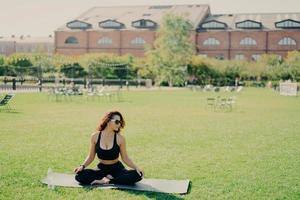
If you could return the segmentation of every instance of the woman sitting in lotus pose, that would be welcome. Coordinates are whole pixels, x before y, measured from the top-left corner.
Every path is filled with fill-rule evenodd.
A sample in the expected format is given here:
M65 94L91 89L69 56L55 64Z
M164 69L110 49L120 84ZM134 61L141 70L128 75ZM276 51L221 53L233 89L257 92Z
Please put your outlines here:
M129 157L127 153L126 148L125 138L120 133L121 129L125 127L125 122L123 117L120 112L114 111L106 114L102 119L97 129L97 132L91 135L90 146L90 150L89 154L83 163L78 167L74 169L75 174L75 179L82 184L92 184L90 185L99 184L133 184L139 181L143 178L144 173ZM89 164L93 162L96 154L100 161L98 165L97 164L98 169L85 169ZM120 154L123 162L132 169L128 171L119 160L119 155Z

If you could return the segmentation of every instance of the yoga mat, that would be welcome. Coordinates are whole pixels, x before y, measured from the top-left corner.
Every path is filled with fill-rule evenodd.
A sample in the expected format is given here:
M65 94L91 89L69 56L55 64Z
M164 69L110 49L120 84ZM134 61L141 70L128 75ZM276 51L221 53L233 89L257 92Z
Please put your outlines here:
M41 182L50 186L77 187L95 187L101 189L113 189L111 188L120 189L124 189L142 191L156 192L167 193L186 194L188 191L188 189L190 181L188 180L176 180L154 179L143 179L133 185L127 185L111 184L91 186L87 185L80 185L75 179L75 174L68 174L52 172L42 179Z

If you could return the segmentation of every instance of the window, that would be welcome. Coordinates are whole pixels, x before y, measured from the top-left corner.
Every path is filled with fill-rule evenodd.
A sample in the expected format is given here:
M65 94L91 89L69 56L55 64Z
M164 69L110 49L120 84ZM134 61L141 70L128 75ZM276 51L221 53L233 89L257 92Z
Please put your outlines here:
M257 54L253 54L252 56L252 60L255 60L256 61L260 59L261 55Z
M131 39L131 44L136 45L142 45L146 43L144 39L140 37L138 37L134 38L132 41Z
M220 45L220 44L219 40L218 40L214 38L210 38L206 39L203 43L204 46L215 46Z
M98 44L103 45L108 45L112 44L112 39L108 37L103 37L98 40Z
M298 21L293 20L289 19L287 20L285 20L278 22L275 23L276 28L300 28L300 22Z
M106 28L114 28L116 29L124 27L124 24L121 23L114 20L105 20L107 21L99 22L99 27Z
M235 60L244 60L244 58L245 58L243 54L236 54L235 56Z
M77 20L73 20L75 21L72 21L68 23L67 22L67 27L73 29L87 29L92 27L92 25L88 23Z
M240 41L240 45L250 46L253 45L257 45L257 42L253 39L249 37L247 37L245 38Z
M224 55L223 54L219 54L214 57L219 60L224 60Z
M228 26L224 23L220 22L214 20L212 21L203 23L200 27L200 28L205 29L224 29Z
M285 37L281 39L278 43L279 45L283 45L292 46L296 45L296 41L293 39L289 37Z
M156 23L150 20L141 19L141 20L136 21L132 22L132 26L136 28L154 28L156 27Z
M77 38L73 37L69 37L65 40L65 44L78 44L78 42Z
M250 20L246 20L241 22L236 23L236 28L247 29L258 29L262 28L262 24L259 22L254 21Z

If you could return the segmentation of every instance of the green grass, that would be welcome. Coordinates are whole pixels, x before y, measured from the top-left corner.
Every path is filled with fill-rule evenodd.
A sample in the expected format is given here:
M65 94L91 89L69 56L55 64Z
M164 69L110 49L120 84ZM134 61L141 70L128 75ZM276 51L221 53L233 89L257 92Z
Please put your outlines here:
M273 90L247 88L240 93L224 93L194 92L186 90L172 91L139 91L125 92L123 96L125 101L120 102L98 101L87 101L79 97L70 102L63 101L59 102L49 101L46 94L17 94L12 105L15 109L14 113L0 112L0 199L184 199L300 199L300 97L283 97ZM113 109L120 110L124 115L127 125L123 132L127 140L127 146L129 155L145 172L147 178L180 179L188 179L192 180L192 186L189 194L183 196L144 192L136 192L120 190L93 190L57 187L52 191L38 181L46 174L49 167L57 172L72 173L73 168L82 163L88 152L89 139L103 113ZM219 95L227 96L235 94L237 98L237 105L232 112L214 112L205 108L206 97ZM97 165L96 159L89 168Z

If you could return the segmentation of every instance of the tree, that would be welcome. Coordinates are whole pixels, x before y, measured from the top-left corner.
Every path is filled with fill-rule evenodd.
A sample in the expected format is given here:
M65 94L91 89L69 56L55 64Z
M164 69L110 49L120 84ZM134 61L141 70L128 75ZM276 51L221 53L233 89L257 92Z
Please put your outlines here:
M7 61L7 57L2 55L0 55L0 76L17 76L16 70L15 70L14 66L10 65L8 65Z
M169 86L173 86L173 84L181 85L186 80L187 66L190 62L195 49L193 43L190 39L191 33L193 27L192 23L187 20L182 16L177 15L170 13L164 16L162 20L162 25L158 31L158 36L154 43L153 48L147 49L146 54L148 58L149 64L155 66L158 70L158 76L159 82L164 81L168 82Z
M298 51L290 51L292 52L288 52L288 54L284 62L284 63L283 67L288 69L288 71L291 77L294 81L300 81L300 52Z
M259 81L261 78L266 79L274 79L271 77L274 77L276 72L280 68L281 62L280 58L277 55L273 54L265 54L260 57L255 65L254 64L252 68L249 68L250 72L251 70L253 74L255 74L256 77Z
M5 75L5 71L4 66L5 68L4 64L4 61L5 57L4 56L0 54L0 76L1 76Z
M81 65L85 68L88 73L90 78L98 78L109 79L111 78L116 79L116 78L123 79L128 78L131 76L136 76L136 74L131 69L133 61L133 56L129 55L118 56L114 54L102 53L94 53L90 54L86 54L82 56L81 56L79 60Z
M33 66L31 75L38 77L40 79L41 79L44 73L52 73L56 71L55 68L52 63L51 57L50 57L44 53L33 53L32 55L31 53L30 59Z
M142 57L144 58L135 58L132 64L132 68L135 73L136 73L138 79L139 78L152 79L152 81L155 81L157 77L157 68L153 67L153 65L149 65L149 62L148 62L146 57Z
M60 70L62 74L63 73L67 78L78 78L86 76L87 73L86 72L83 67L78 64L79 63L76 63L72 64L67 64L62 66Z
M29 74L32 67L32 63L30 59L30 54L22 53L15 53L17 54L12 54L12 55L8 57L6 61L8 66L12 66L12 67L18 76L20 76L23 81L24 76Z
M5 56L4 56L0 54L0 66L3 66L5 61Z
M209 59L198 56L193 56L192 59L191 63L188 65L188 69L189 82L191 82L194 84L199 84L201 85L210 84L211 80L219 77L219 73L207 62L208 60Z

